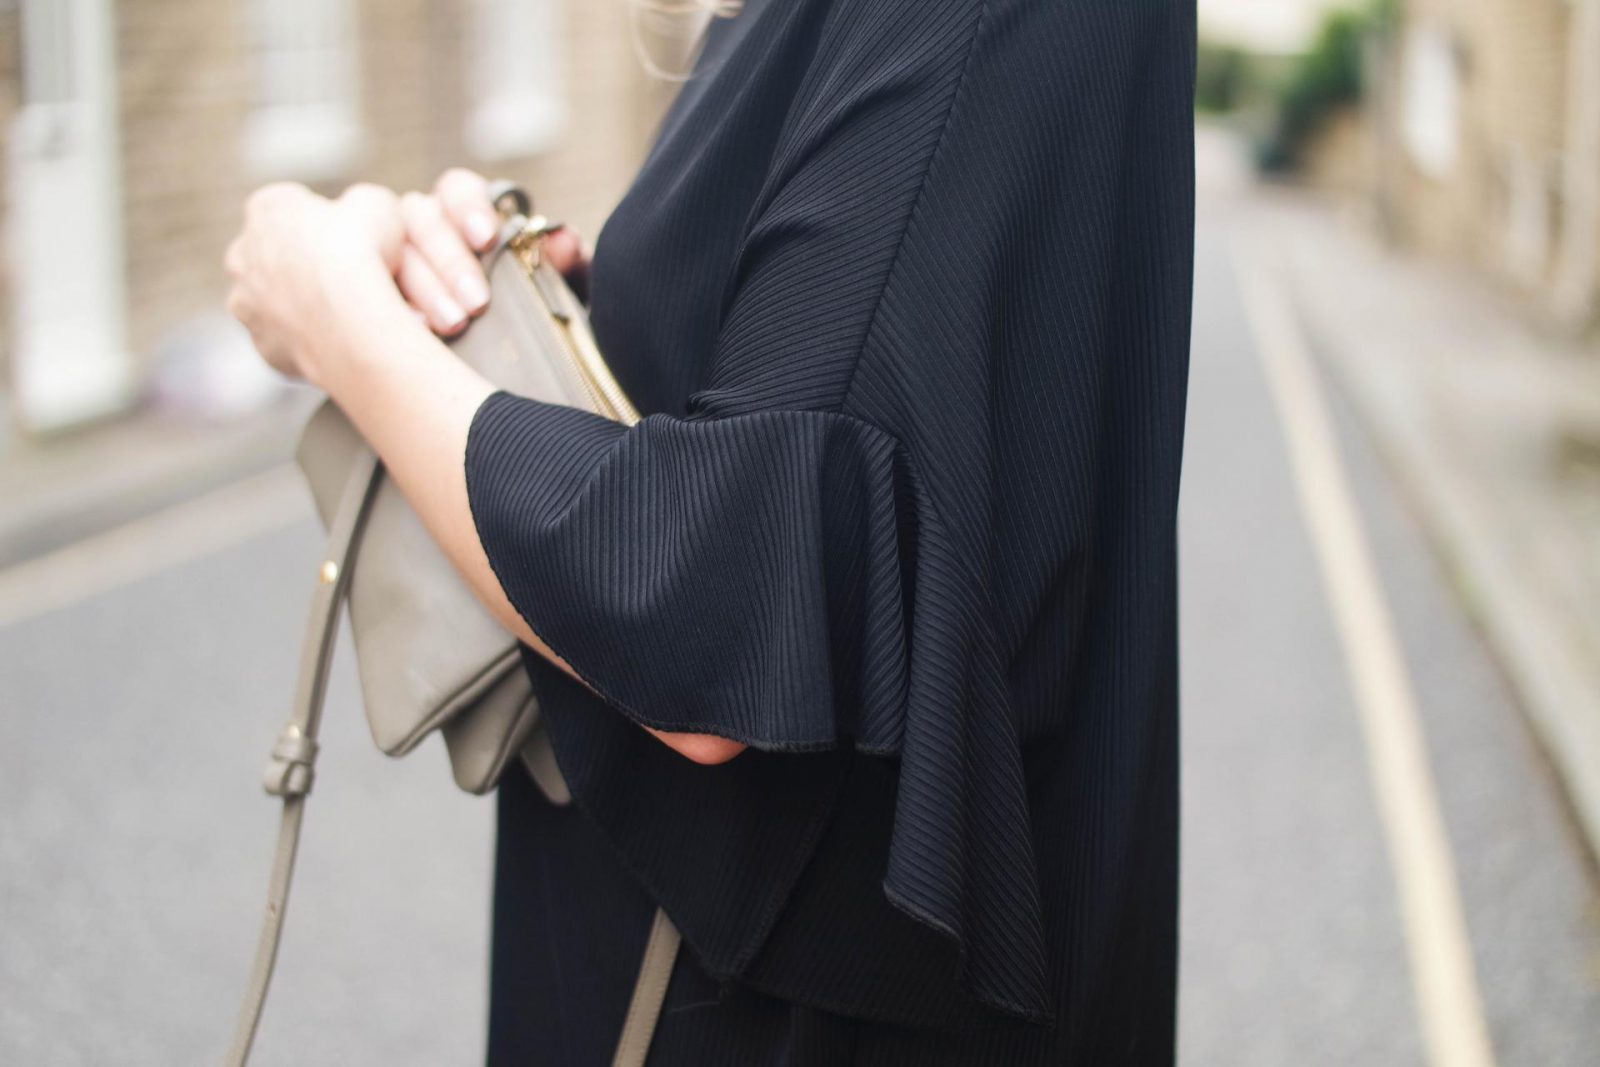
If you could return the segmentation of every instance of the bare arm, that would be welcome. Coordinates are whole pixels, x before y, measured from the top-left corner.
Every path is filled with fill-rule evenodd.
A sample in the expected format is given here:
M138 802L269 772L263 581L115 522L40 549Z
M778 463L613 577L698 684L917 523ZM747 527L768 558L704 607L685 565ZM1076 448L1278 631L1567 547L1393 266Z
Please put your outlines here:
M330 203L294 186L253 198L244 233L229 251L229 268L236 281L230 307L251 329L269 362L328 391L374 449L425 525L482 602L513 635L576 678L572 668L542 642L508 600L485 555L469 508L464 463L467 433L478 406L494 389L490 382L456 358L410 308L391 276L404 256L403 230L391 228L376 190ZM696 763L714 764L733 758L746 747L720 736L650 731L664 743ZM370 240L371 255L360 255L362 241Z

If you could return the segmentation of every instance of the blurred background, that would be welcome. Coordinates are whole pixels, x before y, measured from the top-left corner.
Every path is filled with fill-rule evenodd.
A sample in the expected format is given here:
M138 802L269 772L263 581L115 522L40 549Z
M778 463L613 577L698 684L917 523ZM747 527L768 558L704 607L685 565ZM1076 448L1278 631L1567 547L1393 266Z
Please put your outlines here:
M1181 1061L1187 1065L1600 1065L1600 331L1600 0L1200 0L1195 323L1183 502L1184 814ZM320 557L318 528L289 456L313 395L266 372L223 310L221 256L251 187L287 177L331 193L358 179L423 189L450 164L524 180L542 207L593 238L647 148L686 45L668 26L635 24L625 0L0 0L0 235L0 910L0 1064L214 1063L224 1050L254 939L277 815L257 776L288 707L300 627ZM262 1064L461 1064L482 1058L493 804L455 792L437 745L396 763L371 748L348 658L338 670L287 937L257 1053Z

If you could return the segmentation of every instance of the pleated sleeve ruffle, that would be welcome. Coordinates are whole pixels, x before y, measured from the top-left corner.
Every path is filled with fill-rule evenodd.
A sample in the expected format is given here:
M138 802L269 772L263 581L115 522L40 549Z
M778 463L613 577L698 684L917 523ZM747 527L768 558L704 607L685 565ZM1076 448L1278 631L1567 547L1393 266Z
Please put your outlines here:
M856 735L869 751L897 752L907 677L894 470L895 443L879 430L847 416L819 411L774 411L723 419L685 420L655 415L630 430L579 410L552 406L499 392L487 398L473 422L468 454L474 515L489 558L509 596L541 637L614 706L639 723L662 730L712 733L774 752L831 748L841 735ZM497 482L497 470L517 472Z
M941 335L936 306L918 320L923 253L905 250L918 212L967 210L955 195L932 205L930 173L963 93L991 91L965 86L985 4L892 2L841 6L857 24L824 27L733 269L709 374L683 414L652 413L633 427L498 392L485 399L471 424L465 464L471 510L488 559L513 605L611 708L529 653L560 761L577 798L712 973L845 1014L933 1026L977 1019L1046 1020L1052 1004L1020 742L1008 694L986 552L990 494L980 456L989 436L984 392L994 328L982 307ZM754 749L720 767L694 766L637 727L733 737ZM943 286L1000 269L933 252ZM990 86L1004 85L1004 59L988 57Z
M472 424L466 459L471 506L484 549L505 591L536 633L614 709L641 726L732 737L766 753L798 753L852 746L861 753L899 758L883 890L898 908L961 945L972 991L980 1000L1024 1016L1043 1010L1042 950L1019 757L986 624L983 597L889 435L848 415L813 411L773 411L697 421L652 415L628 430L590 414L499 393L487 398ZM597 787L572 751L605 743L599 736L574 744L558 703L550 707L559 750L579 795L612 792L599 806L635 829L642 824L615 792L625 791L648 812L697 816L686 830L714 837L788 791L799 821L789 835L753 825L754 847L734 841L703 856L741 904L696 886L691 872L646 872L647 881L683 879L683 899L661 899L693 945L704 939L730 976L753 959L775 914L735 918L752 899L794 880L823 827L845 769L836 763L775 773L764 799L762 782L738 782L725 803L688 803L707 786L686 778L733 779L723 768L696 767L639 731L640 737L686 769L649 789L647 778ZM661 854L633 859L675 868L692 853ZM793 863L784 875L761 870Z

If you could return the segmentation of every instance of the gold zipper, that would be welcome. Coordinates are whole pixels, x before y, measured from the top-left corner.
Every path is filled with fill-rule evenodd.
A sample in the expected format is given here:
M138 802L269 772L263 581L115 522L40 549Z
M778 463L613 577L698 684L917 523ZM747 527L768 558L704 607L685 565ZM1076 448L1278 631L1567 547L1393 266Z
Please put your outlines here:
M581 334L575 330L572 318L557 315L556 320L567 335L578 371L598 405L615 421L630 426L640 421L640 416L629 400L585 329Z
M567 350L580 379L601 412L614 420L630 426L640 421L640 416L616 380L587 330L576 328L573 318L561 304L562 299L553 288L559 282L543 275L542 237L560 227L542 215L534 215L508 242L508 247L524 269L552 317L568 339Z

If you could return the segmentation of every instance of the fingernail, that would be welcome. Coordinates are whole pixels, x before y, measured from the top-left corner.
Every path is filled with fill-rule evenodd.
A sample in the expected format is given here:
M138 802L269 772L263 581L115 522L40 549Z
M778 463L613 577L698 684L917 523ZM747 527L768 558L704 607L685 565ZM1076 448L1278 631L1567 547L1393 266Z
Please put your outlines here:
M493 220L489 214L481 212L470 214L466 221L468 235L476 247L481 248L491 243L496 235L497 229Z
M451 331L460 326L466 320L466 313L456 302L448 298L440 298L434 305L435 317L441 329Z
M472 272L467 272L458 277L456 287L457 293L468 312L475 312L486 306L490 298L490 293L482 277Z

